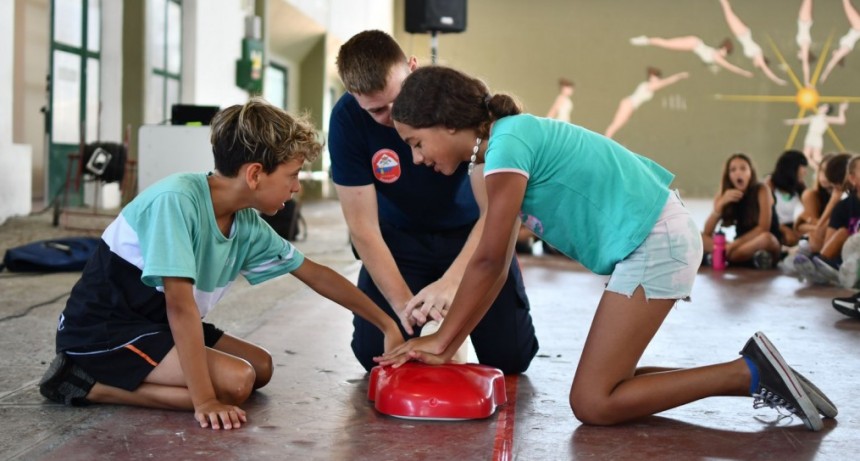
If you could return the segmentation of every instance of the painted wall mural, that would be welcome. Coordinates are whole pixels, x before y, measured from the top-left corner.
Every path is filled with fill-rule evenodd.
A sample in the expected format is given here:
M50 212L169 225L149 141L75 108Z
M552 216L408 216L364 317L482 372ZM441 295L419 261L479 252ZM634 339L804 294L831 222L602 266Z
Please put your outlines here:
M845 125L848 103L860 101L859 96L847 96L827 95L818 89L837 65L850 53L860 36L860 16L849 0L842 0L844 11L850 25L849 32L843 36L839 42L839 47L833 50L829 61L826 59L834 38L832 33L826 40L816 67L810 76L810 45L812 41L811 29L813 22L812 16L813 0L803 0L798 17L798 33L796 39L798 47L798 55L802 64L802 83L792 68L788 64L779 48L770 40L774 52L785 68L795 88L795 94L784 96L773 95L767 96L743 95L717 95L719 99L740 101L787 102L796 104L800 110L794 119L786 119L785 123L793 127L785 146L786 150L795 145L800 126L808 126L803 143L803 150L812 165L817 166L821 159L823 147L823 137L826 132L840 151L847 150L830 125ZM834 103L839 103L837 116L829 115L835 110ZM806 112L813 112L808 117ZM721 0L725 4L729 0Z
M842 0L843 8L850 27L826 60L834 38L832 32L825 42L814 71L810 67L810 61L815 58L812 51L813 0L802 0L797 19L797 56L802 67L799 77L770 36L764 34L779 63L779 68L785 72L795 90L794 94L784 95L714 95L717 100L768 103L791 103L797 105L799 111L796 116L785 120L786 124L793 127L785 145L786 150L793 147L800 127L807 126L807 132L802 144L804 153L812 166L817 167L821 160L824 145L823 138L826 132L841 151L847 150L833 129L832 125L845 125L847 121L846 113L850 102L860 101L860 96L848 96L827 95L817 89L853 49L860 37L860 15L849 0ZM732 40L728 38L721 42L717 48L706 45L701 38L694 35L667 38L642 36L630 38L631 46L651 46L676 51L692 52L715 71L721 68L743 77L754 78L754 73L729 62L726 58L735 49ZM789 82L778 76L771 68L771 62L765 55L761 46L755 41L751 30L734 11L729 0L719 0L723 15L729 30L741 46L744 56L750 59L752 66L773 83L780 86L788 86ZM606 133L611 138L628 119L638 105L634 104L641 99L648 100L654 95L640 85L635 93L624 100ZM623 110L624 101L629 101Z
M856 15L860 0L612 0L590 1L548 0L525 2L517 0L469 1L469 26L463 34L442 34L438 45L440 62L480 76L492 89L516 95L529 113L557 117L614 138L634 151L654 159L677 175L673 185L690 197L712 197L717 187L713 172L722 169L726 156L739 152L747 153L764 175L771 174L778 157L787 149L806 150L814 164L819 154L805 145L822 144L821 152L860 152L860 115L856 114L860 95L860 53L853 50L860 38ZM428 35L402 33L397 37L407 53L416 55L422 63L429 63L430 40ZM560 94L559 76L576 82L575 102ZM687 77L657 89L640 84L686 72ZM820 143L816 134L824 124L810 117L829 111ZM660 69L662 76L649 76L648 68ZM814 178L810 170L807 183Z
M636 109L646 102L652 99L655 92L678 82L689 77L689 72L680 72L662 79L662 72L658 69L650 66L647 70L647 80L639 83L632 94L622 99L611 123L604 133L607 137L612 138L617 131L626 124Z

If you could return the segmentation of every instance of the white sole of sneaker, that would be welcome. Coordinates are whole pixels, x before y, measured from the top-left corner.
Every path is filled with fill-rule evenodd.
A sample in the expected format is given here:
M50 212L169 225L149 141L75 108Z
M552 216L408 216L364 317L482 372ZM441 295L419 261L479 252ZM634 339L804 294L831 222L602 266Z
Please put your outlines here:
M838 414L838 410L834 403L814 384L809 380L792 368L790 369L795 375L806 393L817 409L822 416L830 418L835 418Z
M840 313L847 316L854 318L860 318L860 311L856 302L839 299L834 299L832 302L832 307Z
M818 410L805 391L799 380L786 363L779 352L762 332L756 332L754 335L754 340L768 359L773 363L782 380L785 382L794 399L798 402L799 409L805 417L799 415L808 428L814 431L818 431L822 429L823 423L819 414Z

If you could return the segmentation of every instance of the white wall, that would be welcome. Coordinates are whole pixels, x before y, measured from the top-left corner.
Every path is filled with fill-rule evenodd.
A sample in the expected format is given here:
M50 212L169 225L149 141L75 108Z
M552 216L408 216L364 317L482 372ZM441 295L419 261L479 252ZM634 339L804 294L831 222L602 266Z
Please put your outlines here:
M123 31L122 26L123 2L111 1L102 1L102 28L100 92L101 105L100 133L101 141L112 142L122 142L124 137L124 127L122 127L122 72L123 68L122 51Z
M344 41L362 30L373 29L378 29L391 33L393 26L393 0L281 0L288 2L318 23L326 28L327 32Z
M15 0L15 47L13 105L13 143L32 145L32 185L31 189L34 199L44 198L46 194L45 173L46 158L45 149L45 117L41 110L47 103L46 82L49 60L49 0Z
M31 211L31 176L32 154L30 146L12 144L13 82L14 24L15 10L14 1L0 1L0 224L11 216L27 214Z
M190 126L152 125L141 127L139 134L138 192L142 191L154 183L173 173L188 172L205 173L214 169L214 159L209 138L210 131L208 126Z
M101 22L100 91L101 111L99 123L99 141L120 143L124 141L125 132L122 126L122 77L123 73L122 44L123 36L122 21L123 9L122 2L114 1L102 1ZM83 187L83 199L85 204L89 206L96 206L100 209L115 209L121 205L121 193L118 182L106 184L97 184L93 182L86 182Z
M12 120L13 70L14 16L14 2L2 1L0 5L0 146L12 145Z
M192 0L183 2L184 53L183 72L183 88L182 101L189 104L226 106L245 103L248 99L248 93L235 85L236 61L241 58L241 41L244 36L245 18L248 14L245 2L234 0Z
M391 33L393 29L393 0L331 0L331 13L328 25L329 33L341 41L344 42L354 35L364 30L376 29Z

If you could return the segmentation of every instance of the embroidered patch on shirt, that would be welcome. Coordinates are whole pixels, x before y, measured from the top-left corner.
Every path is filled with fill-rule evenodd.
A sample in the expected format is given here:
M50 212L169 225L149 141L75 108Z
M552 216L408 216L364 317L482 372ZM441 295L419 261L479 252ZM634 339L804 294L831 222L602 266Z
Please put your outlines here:
M378 180L384 183L392 183L398 180L401 174L401 170L399 156L391 149L384 148L379 150L373 155L372 160L373 173Z

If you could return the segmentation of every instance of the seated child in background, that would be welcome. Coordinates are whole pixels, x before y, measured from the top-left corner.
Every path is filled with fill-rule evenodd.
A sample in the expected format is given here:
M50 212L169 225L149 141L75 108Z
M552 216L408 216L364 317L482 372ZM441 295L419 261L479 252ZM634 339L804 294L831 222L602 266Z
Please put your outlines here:
M835 157L835 154L830 153L824 155L817 171L814 185L810 188L806 188L801 195L801 200L802 210L795 220L794 225L794 229L801 237L809 238L815 229L820 219L823 212L831 199L832 193L834 189L834 184L827 179L826 172L828 163ZM838 187L841 191L841 182ZM835 201L838 202L838 196Z
M720 191L714 200L714 208L705 223L702 235L705 253L713 253L713 236L718 227L736 226L736 239L726 245L726 260L731 264L751 264L755 267L763 269L771 269L781 252L779 223L773 214L774 199L767 185L758 181L755 169L749 157L742 153L735 153L728 158L723 169Z
M806 187L804 182L808 161L802 152L794 150L787 150L777 160L773 173L767 178L766 183L771 190L775 201L775 210L780 232L780 241L783 245L791 247L797 245L800 239L800 235L794 228L794 223L801 210L801 195Z
M805 211L798 220L805 219L808 225L806 233L809 243L807 255L820 252L825 242L826 231L834 208L845 196L844 187L848 166L851 155L846 153L830 154L821 164L819 175L822 187L829 191L826 196L822 194L804 201Z
M857 280L857 267L860 256L860 241L855 236L860 228L860 155L854 155L848 159L844 187L848 195L832 207L832 213L827 221L823 215L821 221L827 223L822 246L818 252L812 253L811 257L804 254L795 255L794 264L801 276L814 283L841 285L847 288L853 288ZM829 163L834 167L838 166L833 158Z
M333 270L309 260L261 219L256 210L273 215L301 188L298 175L305 161L311 161L321 152L316 127L256 98L249 102L222 110L212 120L211 140L214 156L215 172L176 174L161 180L137 196L105 230L100 244L74 287L59 320L56 338L57 355L40 382L40 391L47 399L67 404L109 403L168 409L192 410L201 427L236 429L247 420L245 411L238 407L254 390L267 384L273 373L272 357L265 349L233 336L201 320L229 288L240 273L253 285L290 272L317 292L367 319L385 333L386 350L404 341L395 322L352 284Z
M802 209L794 223L794 229L802 237L797 246L789 249L788 254L779 264L785 273L789 275L797 276L801 279L810 277L802 277L794 263L797 254L810 256L821 248L829 219L833 208L841 199L845 173L849 156L845 154L838 155L830 153L823 156L816 174L815 186L805 189L801 197ZM836 178L835 182L828 179L827 175L828 171Z
M830 153L823 156L816 175L815 186L805 190L800 200L803 204L803 210L794 222L794 228L803 237L797 246L789 250L788 255L780 263L784 272L815 283L826 284L827 282L823 274L817 274L811 258L813 254L819 252L824 244L824 239L833 209L842 198L844 194L842 186L845 181L845 173L848 167L849 154L836 154ZM798 268L794 263L796 259L804 268L805 274L801 274ZM798 253L808 257L797 258Z

